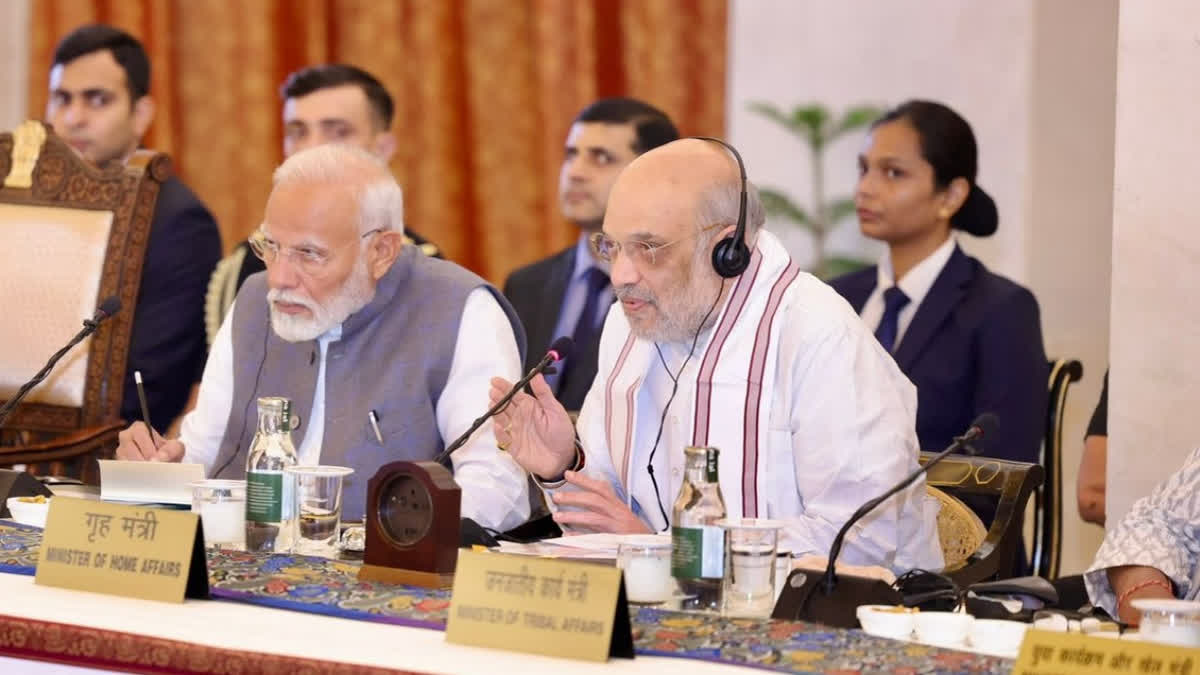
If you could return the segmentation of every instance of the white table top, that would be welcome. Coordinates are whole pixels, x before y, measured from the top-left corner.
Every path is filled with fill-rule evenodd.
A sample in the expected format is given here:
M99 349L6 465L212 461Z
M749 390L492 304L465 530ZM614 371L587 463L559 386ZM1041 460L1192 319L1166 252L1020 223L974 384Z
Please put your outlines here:
M264 652L299 657L438 673L520 673L524 675L571 673L686 673L690 675L728 674L751 669L690 659L640 656L632 660L613 659L606 663L591 663L449 644L440 631L345 619L223 601L186 600L183 604L164 603L38 586L31 576L0 574L0 614L16 617L131 633L235 650ZM0 672L78 673L90 671L54 664L0 659Z

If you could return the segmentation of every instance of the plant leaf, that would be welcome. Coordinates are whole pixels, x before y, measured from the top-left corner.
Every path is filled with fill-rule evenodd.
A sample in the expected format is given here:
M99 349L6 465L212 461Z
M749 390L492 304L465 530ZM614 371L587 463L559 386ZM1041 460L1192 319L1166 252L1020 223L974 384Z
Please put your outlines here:
M871 105L861 105L852 107L845 111L839 119L833 126L826 140L832 140L844 134L871 124L883 114L883 108Z
M756 113L781 125L797 134L803 134L804 130L795 128L793 119L773 104L760 101L751 102L746 106L750 111Z
M833 200L828 206L829 222L831 226L835 225L856 211L856 206L853 198L842 198Z
M807 227L811 225L810 219L804 209L796 204L785 194L779 190L768 188L761 188L759 192L760 198L768 214L780 217Z
M831 117L827 108L823 104L816 103L798 106L791 112L796 128L805 130L810 143L815 150L819 150L824 144L826 129Z
M841 256L832 256L827 258L821 271L821 277L826 280L829 280L864 268L870 266L871 262L859 259Z

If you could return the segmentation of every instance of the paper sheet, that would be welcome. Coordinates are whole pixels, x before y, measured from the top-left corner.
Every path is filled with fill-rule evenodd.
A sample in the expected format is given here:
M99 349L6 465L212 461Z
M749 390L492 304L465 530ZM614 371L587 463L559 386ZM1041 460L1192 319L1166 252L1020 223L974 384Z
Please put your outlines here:
M154 503L190 505L192 501L192 490L188 483L205 479L203 464L187 464L168 462L98 460L101 477L101 501L136 503Z

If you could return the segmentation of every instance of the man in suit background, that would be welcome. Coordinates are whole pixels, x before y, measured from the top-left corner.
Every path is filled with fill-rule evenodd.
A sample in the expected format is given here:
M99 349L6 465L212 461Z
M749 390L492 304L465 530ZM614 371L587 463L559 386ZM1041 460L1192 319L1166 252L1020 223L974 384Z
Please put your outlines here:
M596 259L588 243L589 235L601 229L611 188L621 170L637 156L679 138L677 128L663 112L642 101L628 98L604 98L589 105L578 114L568 133L559 181L559 201L563 217L582 230L575 244L565 250L512 272L503 289L524 325L529 341L525 369L533 368L557 336L570 335L575 341L573 352L556 373L546 377L547 382L565 409L579 411L595 376L600 332L607 312L614 298L606 265Z
M361 147L386 165L396 152L396 137L391 131L395 107L391 96L376 77L354 65L331 63L306 67L290 74L280 89L284 130L282 142L285 159L305 149L328 143L341 143ZM248 276L266 269L259 257L249 254L249 247L244 241L221 262L213 278L206 307L206 323L209 344L213 340L237 293ZM422 252L433 257L441 257L438 247L405 225L404 243L417 245Z
M196 196L174 176L161 185L155 208L136 306L127 310L135 313L121 412L125 420L140 419L140 409L132 372L142 372L152 422L156 428L164 431L185 408L194 384L200 379L206 356L203 316L203 300L208 279L221 254L220 236L214 218ZM107 25L95 24L74 30L57 45L49 78L49 98L46 115L49 124L82 158L98 166L124 161L137 149L154 116L155 106L149 92L150 64L141 43L131 35Z

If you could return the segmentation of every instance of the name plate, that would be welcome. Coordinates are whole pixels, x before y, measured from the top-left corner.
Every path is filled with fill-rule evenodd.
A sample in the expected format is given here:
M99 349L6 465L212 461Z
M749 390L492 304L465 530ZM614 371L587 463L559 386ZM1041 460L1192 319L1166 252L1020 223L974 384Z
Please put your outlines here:
M448 642L592 661L604 661L609 657L634 658L628 606L621 571L616 567L477 551L459 550L446 632Z
M162 601L182 602L185 597L208 598L209 592L201 525L197 515L189 512L115 504L57 496L51 500L34 583L50 586Z
M1064 633L1031 629L1025 635L1013 672L1017 675L1064 675L1085 674L1160 675L1196 673L1200 668L1200 650L1196 649L1132 640L1108 638L1076 633Z

